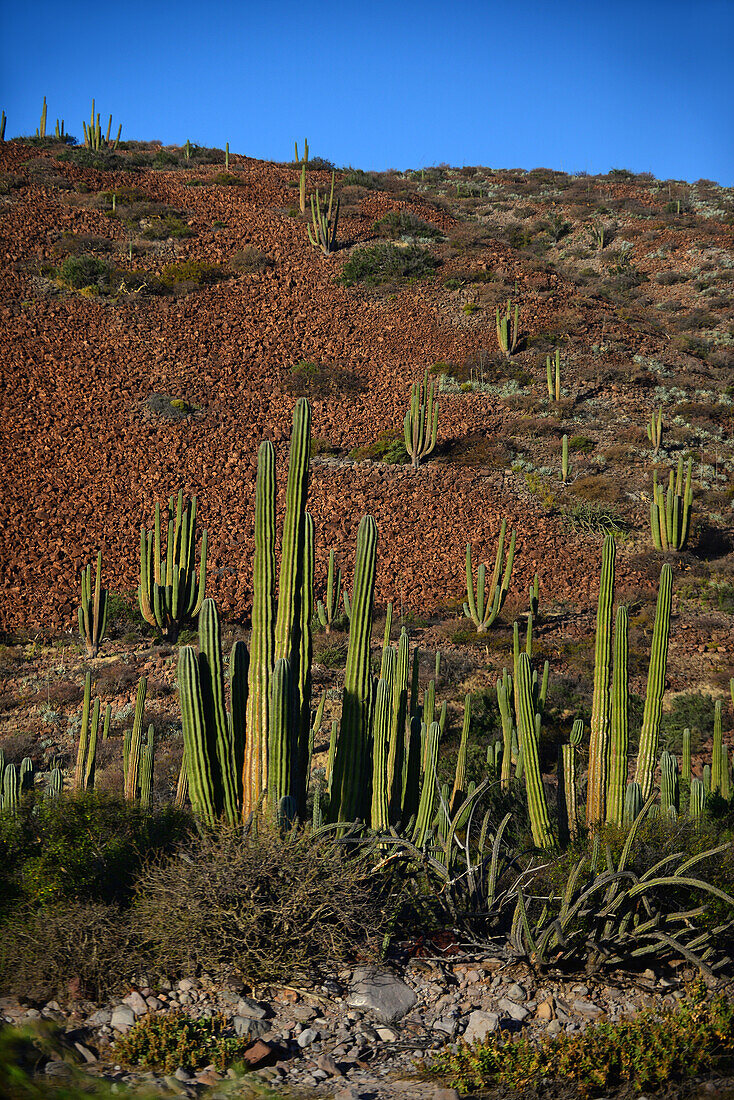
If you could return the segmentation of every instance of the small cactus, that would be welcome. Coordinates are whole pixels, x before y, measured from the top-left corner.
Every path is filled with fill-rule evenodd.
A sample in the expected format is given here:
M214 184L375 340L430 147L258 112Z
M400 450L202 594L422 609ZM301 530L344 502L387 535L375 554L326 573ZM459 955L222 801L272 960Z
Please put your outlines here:
M102 554L98 551L94 586L93 590L91 578L92 566L88 565L82 570L81 581L81 604L78 610L79 627L81 638L85 643L88 656L92 658L97 656L106 630L108 602L108 591L101 587Z
M435 382L428 380L428 374L426 370L423 383L414 383L412 387L410 405L404 420L404 439L406 450L411 459L413 470L417 470L422 460L428 456L435 449L437 438L438 404L436 399Z
M516 349L519 341L519 304L515 304L513 313L511 309L511 302L508 298L505 315L500 316L499 305L496 310L496 332L498 344L501 350L509 359Z
M311 195L311 204L312 226L307 225L308 237L311 244L315 247L320 248L324 255L328 255L335 250L335 245L340 205L340 199L337 199L336 206L333 205L335 175L332 171L331 189L329 199L328 206L324 211L317 188L315 195ZM305 163L303 171L305 174Z
M662 407L656 413L653 409L647 428L647 435L652 445L653 455L657 455L661 445L662 437L663 415Z
M335 567L335 552L331 548L329 555L325 601L317 601L317 612L319 621L328 636L334 623L338 617L341 598L342 582L342 574L341 569Z
M677 476L670 470L667 493L658 483L656 471L653 476L653 489L651 507L651 529L654 547L659 551L680 551L685 547L690 528L692 497L691 473L693 460L689 458L685 483L683 479L683 456L678 461Z
M559 402L561 395L560 372L560 350L556 348L555 359L555 370L553 370L553 364L549 355L546 360L547 383L549 399Z
M514 559L516 532L512 532L501 581L500 576L504 554L504 546L506 530L506 519L502 519L494 568L489 587L486 586L486 566L482 562L478 568L476 595L475 593L471 552L471 544L467 543L466 564L467 601L464 605L464 614L473 621L479 635L485 633L498 616L507 596Z
M161 538L161 507L156 504L154 530L148 531L141 525L140 548L140 584L138 594L141 613L146 621L157 628L164 639L175 643L181 626L197 617L204 599L206 583L207 531L203 530L198 581L196 574L196 496L184 507L183 490L179 490L176 505L172 496L169 501L165 560L162 555Z

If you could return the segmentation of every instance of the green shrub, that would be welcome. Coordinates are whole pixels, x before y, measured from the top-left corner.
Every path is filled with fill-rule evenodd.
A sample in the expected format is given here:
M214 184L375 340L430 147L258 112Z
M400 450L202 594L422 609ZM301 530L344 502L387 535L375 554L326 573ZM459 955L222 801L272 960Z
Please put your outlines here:
M205 286L212 286L230 276L231 272L222 265L212 264L191 260L185 260L177 263L165 266L155 281L151 281L149 285L153 292L163 293L178 290L187 290Z
M570 452L571 451L582 453L588 453L592 451L596 445L594 441L584 436L577 435L570 438L568 444Z
M380 181L372 174L359 169L349 168L346 172L342 179L342 183L343 187L353 186L360 187L367 189L376 189L380 187Z
M390 211L373 224L373 232L379 236L394 240L399 239L440 239L443 235L441 231L413 213L407 210Z
M390 464L401 464L410 461L405 445L403 432L395 430L386 430L380 434L377 440L370 444L355 448L350 452L349 457L356 461L374 460Z
M208 1018L193 1019L180 1009L164 1014L153 1014L138 1020L129 1031L115 1041L115 1055L122 1063L156 1070L171 1075L182 1065L190 1070L201 1069L212 1064L222 1073L235 1061L240 1060L251 1041L247 1039L238 1039L233 1033L232 1026L223 1014L217 1013Z
M344 285L349 286L359 283L372 286L398 279L420 278L430 274L441 262L427 250L415 245L411 245L404 248L385 242L380 242L373 245L361 247L355 250L344 264L340 280Z
M724 993L708 1001L704 986L696 985L679 1007L672 1010L644 1010L633 1019L613 1024L605 1022L589 1025L583 1033L542 1038L539 1043L525 1037L506 1041L492 1037L471 1047L466 1044L440 1055L432 1067L433 1073L449 1079L450 1083L462 1091L476 1090L498 1085L519 1090L533 1086L541 1079L576 1085L581 1096L610 1091L620 1086L631 1085L637 1090L657 1089L672 1081L677 1081L697 1074L730 1068L734 1061L734 1006Z
M84 794L50 799L34 796L24 797L16 817L0 816L0 917L23 904L34 910L69 900L126 904L130 899L144 859L171 849L191 825L189 815L168 806L154 812L147 812L121 798L91 791Z
M243 186L245 181L241 176L238 176L228 172L220 172L215 174L212 180L215 184L223 186Z
M355 393L363 391L365 387L365 379L349 366L336 362L327 362L321 363L308 360L302 360L292 366L285 388L295 396L315 396L322 397L339 393Z
M141 234L144 239L155 240L162 240L170 238L181 239L194 236L194 232L178 213L168 213L163 215L150 218L149 223Z
M109 285L111 272L110 265L98 257L87 254L80 255L68 255L56 269L56 277L67 286L77 290L91 286L102 287Z

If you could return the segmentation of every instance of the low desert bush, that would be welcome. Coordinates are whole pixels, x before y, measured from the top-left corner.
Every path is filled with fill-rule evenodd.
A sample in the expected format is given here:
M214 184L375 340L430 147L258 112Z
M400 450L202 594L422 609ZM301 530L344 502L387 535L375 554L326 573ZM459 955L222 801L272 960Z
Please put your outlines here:
M407 463L409 459L405 445L404 436L402 432L392 429L380 433L379 438L372 443L357 447L350 452L349 457L357 461L373 460L391 464L398 464Z
M358 283L373 286L399 279L421 278L429 274L438 266L440 261L427 250L413 244L402 248L387 242L379 242L373 245L361 247L354 250L343 266L340 282L349 287Z
M137 927L145 929L150 965L166 973L192 973L199 967L210 972L230 971L254 981L293 979L294 973L319 971L329 963L349 956L358 947L361 954L375 952L390 919L390 896L382 896L363 856L351 854L331 836L316 838L299 829L284 835L261 822L251 831L222 825L189 838L172 857L152 864L140 879L133 917Z
M91 286L102 288L109 286L111 272L110 265L99 257L87 254L68 255L56 269L57 278L68 287L75 289L81 289Z
M230 1022L220 1013L197 1019L180 1010L168 1013L149 1015L136 1022L128 1033L116 1039L114 1056L124 1064L153 1069L171 1075L181 1066L195 1071L212 1064L222 1073L234 1062L241 1061L244 1052L250 1044L250 1039L238 1039Z
M373 225L373 232L378 236L393 240L400 239L437 239L442 237L441 231L410 211L402 210L400 211L389 211Z

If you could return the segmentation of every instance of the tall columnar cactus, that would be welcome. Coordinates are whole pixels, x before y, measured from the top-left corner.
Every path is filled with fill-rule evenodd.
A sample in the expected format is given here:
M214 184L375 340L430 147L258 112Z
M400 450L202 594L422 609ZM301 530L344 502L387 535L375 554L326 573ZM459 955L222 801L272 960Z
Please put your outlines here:
M105 633L107 621L108 591L101 586L102 554L98 551L94 587L92 588L91 576L92 566L88 565L81 571L81 604L78 610L79 627L81 638L85 642L88 656L93 658L98 655L100 645Z
M643 801L647 800L652 792L654 777L654 764L658 750L659 732L666 673L672 597L672 569L666 562L661 570L648 673L646 696L640 737L635 779L641 787Z
M703 815L707 797L704 783L696 777L692 777L691 781L689 803L689 815L694 821L698 821Z
M147 678L142 676L139 683L134 714L133 725L130 737L129 748L124 766L124 796L127 801L134 802L139 799L141 762L143 743L143 722L144 710L147 687Z
M714 725L711 770L711 794L721 793L722 783L722 760L723 732L721 699L716 699L714 713Z
M441 731L439 723L433 721L427 729L425 740L425 766L423 770L422 783L420 797L413 835L413 843L420 847L425 841L431 823L433 819L433 808L435 800L437 771L438 752Z
M563 485L567 483L569 471L569 457L568 444L569 438L567 434L564 434L562 438L562 463L561 472Z
M647 425L647 435L652 447L653 455L657 455L660 449L662 439L663 417L663 411L660 407L657 411L653 410L650 417L650 420Z
M365 515L358 529L348 652L345 673L344 696L341 721L331 781L330 821L352 821L365 816L368 803L368 760L371 701L370 648L376 561L377 527L373 516Z
M651 507L651 531L655 549L665 551L679 551L684 548L690 530L692 498L693 494L691 481L693 460L689 458L685 482L683 476L683 457L680 456L676 475L670 470L667 493L658 483L656 470L653 476L653 489Z
M554 371L550 356L547 356L546 362L548 394L550 400L560 401L561 394L560 371L560 350L556 348L555 357L555 369Z
M515 731L512 714L513 683L511 676L505 668L502 677L496 684L498 704L500 712L503 732L503 743L501 773L500 781L503 790L509 790L512 772L513 750L513 735Z
M388 763L388 757L393 687L392 681L394 661L388 657L386 670L387 676L379 679L376 690L372 721L372 742L373 748L372 771L372 799L370 816L372 830L385 831L389 829L389 792L388 787L390 775ZM394 652L391 648L390 653L394 659Z
M620 605L617 610L614 635L614 661L612 679L611 708L611 735L609 740L606 803L606 822L622 827L624 817L624 801L627 782L629 737L628 729L628 611L625 605Z
M147 737L141 751L140 780L140 809L150 810L152 803L152 798L154 767L155 743L155 726L151 723L148 728Z
M4 109L0 115L0 142L5 142L5 135L6 123L7 119Z
M513 313L511 309L511 302L508 298L505 314L500 315L499 305L496 310L496 332L499 348L509 359L516 349L519 341L519 304L515 304Z
M681 776L685 781L690 782L692 773L691 768L691 732L690 728L684 728L682 738L682 759Z
M627 784L625 795L625 799L623 823L625 827L631 827L634 823L642 810L643 804L643 798L640 786L637 782L632 781Z
M301 164L301 170L299 180L299 202L301 215L305 215L306 209L306 173L308 162L308 141L304 138L304 155L301 163L298 153L297 141L295 144L295 162Z
M317 189L315 195L311 194L311 209L312 225L307 225L307 230L310 243L315 247L320 248L324 255L328 255L334 251L337 231L340 206L340 199L337 199L336 206L333 205L335 175L332 171L331 189L328 203L328 207L324 208Z
M582 741L584 727L582 719L575 719L568 743L562 745L559 754L558 777L558 814L562 840L570 839L573 843L578 835L577 781L576 774L576 756L578 747Z
M313 647L312 627L314 586L314 546L315 538L313 517L305 510L305 524L303 546L303 564L301 574L300 620L298 666L298 679L294 687L296 691L296 722L293 741L295 780L294 795L296 799L298 815L303 818L306 811L306 799L309 780L314 733L311 720Z
M50 798L58 797L63 792L63 774L60 768L56 767L50 770L47 787L45 793L45 797Z
M467 764L468 740L471 718L471 694L465 694L463 721L454 779L450 802L452 816L456 813L460 805L464 800L467 793Z
M181 626L198 616L205 594L206 582L207 530L203 530L198 581L196 574L196 496L184 509L183 493L180 489L174 513L174 497L169 498L166 555L163 560L161 548L161 507L156 503L154 529L149 532L141 525L139 602L141 613L146 621L157 628L164 639L175 643Z
M607 535L603 544L596 630L594 682L592 708L586 812L586 822L588 827L603 823L606 815L607 759L609 749L610 703L609 697L612 643L612 622L616 549L613 536Z
M92 705L91 698L91 673L87 672L85 679L80 736L73 785L73 792L77 793L94 788L97 744L99 736L100 712L100 699L96 697ZM107 704L105 711L103 739L107 738L111 716L111 704Z
M537 621L539 614L539 574L536 572L532 583L529 590L529 611L534 621Z
M486 587L486 566L482 562L478 568L476 595L475 594L471 553L471 544L467 542L466 557L466 571L467 601L464 605L464 614L472 620L479 634L485 633L495 620L503 606L507 595L514 559L516 532L512 531L501 583L500 577L504 555L504 546L506 531L506 519L502 519L494 568L490 584Z
M406 723L408 719L408 687L410 658L408 632L403 628L400 635L394 662L394 673L392 679L392 695L390 703L390 717L387 764L388 804L391 823L395 823L401 819L403 811L405 780L406 748Z
M1 807L2 811L7 814L16 814L18 809L20 794L20 780L18 768L15 764L9 764L4 768Z
M83 120L83 126L85 145L95 151L99 151L104 147L118 149L122 126L120 123L115 141L111 144L110 139L112 123L112 115L110 114L105 138L102 137L100 114L95 112L95 101L93 98L89 125Z
M243 769L243 814L245 821L256 808L262 792L267 786L268 746L268 703L270 695L270 679L274 661L275 600L275 452L271 441L265 441L259 446L255 498L255 546L254 550L252 628L250 646L249 681L246 715L246 734Z
M435 450L437 437L438 406L435 381L429 382L427 370L422 383L413 383L409 408L405 416L403 426L406 451L410 457L413 469L417 470L422 460Z
M679 794L678 763L676 757L666 751L662 751L660 763L661 769L661 794L660 811L662 817L677 819L679 808Z
M32 790L34 786L35 774L33 762L31 758L26 756L21 761L19 776L20 789L21 793L27 791Z
M533 840L537 847L544 848L552 847L554 842L540 766L538 747L540 722L534 708L532 671L529 656L523 652L519 658L519 684L518 699L519 703L518 728L523 757L527 796Z
M46 98L44 95L39 127L36 132L36 137L45 138L46 136L47 108Z
M318 601L317 606L318 619L328 636L334 623L339 616L339 609L341 600L342 582L342 573L340 568L336 567L335 560L335 552L332 548L329 553L326 592L324 601Z

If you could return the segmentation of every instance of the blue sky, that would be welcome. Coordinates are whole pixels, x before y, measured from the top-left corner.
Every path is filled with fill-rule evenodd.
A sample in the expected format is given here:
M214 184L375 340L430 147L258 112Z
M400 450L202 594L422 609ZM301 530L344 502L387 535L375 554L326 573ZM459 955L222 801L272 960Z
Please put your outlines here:
M407 168L442 163L602 172L614 167L651 172L660 179L710 179L734 185L734 112L733 108L734 4L729 0L636 0L515 0L466 0L462 3L375 0L371 3L329 0L211 0L207 3L125 0L121 3L37 2L5 4L0 52L0 106L8 114L7 136L36 131L43 95L47 96L50 128L58 115L80 140L93 95L104 119L123 123L123 137L215 145L264 159L291 160L294 140L308 136L311 154L366 169Z

